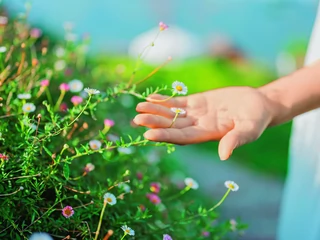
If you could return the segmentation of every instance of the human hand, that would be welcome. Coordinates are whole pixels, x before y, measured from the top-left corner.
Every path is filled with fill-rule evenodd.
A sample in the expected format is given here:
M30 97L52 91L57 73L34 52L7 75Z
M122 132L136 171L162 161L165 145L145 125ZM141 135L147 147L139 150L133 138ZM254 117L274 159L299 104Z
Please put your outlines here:
M138 125L150 128L144 135L146 139L153 141L166 142L183 145L203 142L215 140L220 140L218 151L222 161L228 159L234 149L242 145L256 140L270 124L273 118L272 109L274 104L257 89L246 87L228 87L182 97L176 97L162 102L158 102L169 97L161 95L150 95L147 102L142 102L137 105L136 110L140 113L134 118L134 122ZM179 115L171 128L170 126L175 115L169 108L176 107L186 110L186 114Z

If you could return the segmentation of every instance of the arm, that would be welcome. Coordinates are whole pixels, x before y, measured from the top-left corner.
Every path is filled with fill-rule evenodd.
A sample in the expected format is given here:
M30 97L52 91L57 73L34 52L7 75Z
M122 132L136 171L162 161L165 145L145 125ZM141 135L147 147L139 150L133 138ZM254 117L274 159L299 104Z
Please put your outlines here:
M266 85L258 89L260 91L270 100L270 110L273 117L270 126L280 124L289 120L296 116L316 108L320 107L320 60L311 65L311 66L300 69L292 74Z

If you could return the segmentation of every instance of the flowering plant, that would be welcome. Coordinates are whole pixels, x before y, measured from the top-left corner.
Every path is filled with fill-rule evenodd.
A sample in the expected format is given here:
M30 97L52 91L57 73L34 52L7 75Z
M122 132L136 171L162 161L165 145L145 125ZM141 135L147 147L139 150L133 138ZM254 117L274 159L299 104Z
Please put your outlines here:
M30 29L24 19L0 24L1 37L0 58L0 190L1 224L0 239L107 239L113 237L119 238L160 239L199 239L214 235L214 239L220 239L233 229L229 222L220 224L213 221L218 217L213 209L219 206L231 190L237 190L236 184L232 182L225 183L229 189L221 201L209 209L200 206L188 192L200 187L195 180L188 178L177 181L170 177L170 169L163 150L164 146L170 154L174 149L173 145L162 143L152 143L138 135L134 125L130 124L130 116L123 113L124 101L133 101L122 96L134 96L144 100L152 93L167 90L166 86L148 89L142 93L136 92L136 86L150 77L155 71L140 81L134 81L134 75L138 68L143 54L140 57L129 81L114 85L101 80L101 76L94 74L99 71L99 66L90 65L84 53L88 42L87 38L76 44L68 27L66 31L66 42L59 45L50 42L39 29ZM171 99L175 94L187 94L187 88L181 82L174 82ZM177 115L185 113L184 109L172 109L176 114L170 127L174 124ZM160 22L159 32L166 30L169 26ZM104 84L99 90L91 87L98 87L99 82ZM125 112L133 111L130 103ZM235 230L242 229L240 224Z

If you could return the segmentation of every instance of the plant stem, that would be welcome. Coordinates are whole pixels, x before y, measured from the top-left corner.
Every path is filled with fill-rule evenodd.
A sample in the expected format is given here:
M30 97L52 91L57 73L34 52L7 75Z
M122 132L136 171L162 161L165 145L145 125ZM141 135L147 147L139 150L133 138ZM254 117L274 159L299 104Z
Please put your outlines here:
M173 95L165 99L160 100L149 98L146 99L152 102L164 102L168 100L169 100L175 96L175 94L173 94Z
M176 113L176 114L170 126L168 127L171 128L172 127L176 120L179 114L180 113Z
M57 111L65 95L66 91L65 90L61 90L60 96L59 97L54 108L55 111Z
M107 201L104 201L103 207L101 212L98 226L96 231L94 240L97 240L99 235L100 230L102 222L102 220L105 210L107 203Z
M126 236L126 234L127 236L126 231L120 240L123 240Z

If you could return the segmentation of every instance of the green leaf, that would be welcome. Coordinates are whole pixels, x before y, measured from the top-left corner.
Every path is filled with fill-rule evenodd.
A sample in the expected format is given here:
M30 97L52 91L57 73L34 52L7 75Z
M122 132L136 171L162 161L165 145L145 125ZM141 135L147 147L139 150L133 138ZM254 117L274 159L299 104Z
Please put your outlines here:
M70 174L70 169L68 164L64 164L63 171L64 176L68 181Z

